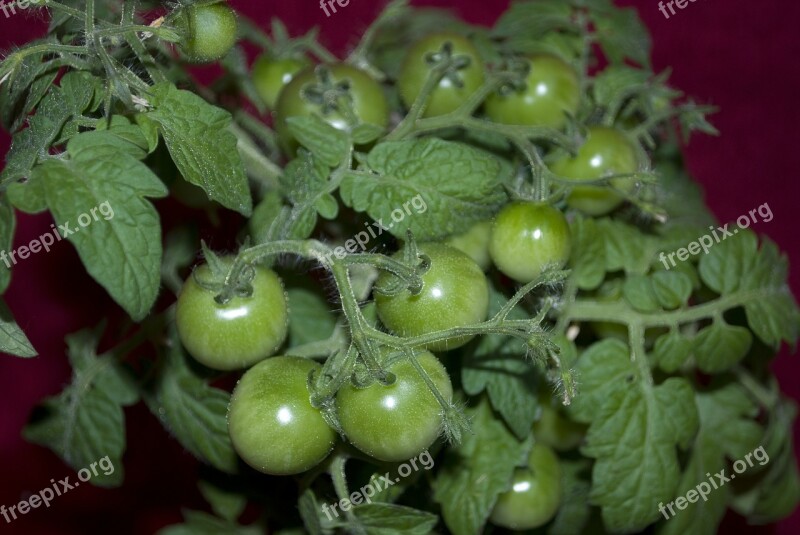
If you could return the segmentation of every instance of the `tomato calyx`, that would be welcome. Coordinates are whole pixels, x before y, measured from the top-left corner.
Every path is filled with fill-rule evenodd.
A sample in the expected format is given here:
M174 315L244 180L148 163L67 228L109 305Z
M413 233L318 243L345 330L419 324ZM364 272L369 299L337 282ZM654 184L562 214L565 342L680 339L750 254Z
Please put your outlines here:
M338 113L345 117L348 123L353 127L360 122L354 109L354 100L351 92L352 84L348 79L334 81L329 67L325 65L318 65L314 71L316 81L303 87L300 92L302 98L308 102L318 107L323 116Z
M235 297L251 298L254 291L252 283L257 273L253 264L243 264L240 270L234 271L236 256L221 257L208 248L204 242L201 244L206 264L209 269L203 270L194 269L191 275L197 285L206 290L215 294L215 302L220 305L225 305Z
M530 61L518 56L512 56L505 59L497 75L500 76L502 81L496 91L501 95L506 96L521 91L525 91L528 86L526 79L530 73L531 69Z
M413 295L419 295L424 288L423 276L431 269L432 263L431 257L419 250L412 234L409 231L407 245L403 250L402 259L394 262L408 269L404 272L395 268L390 262L381 268L394 274L386 283L375 288L377 292L387 297L395 296L402 292L407 290Z
M463 78L458 72L470 66L472 60L468 55L462 54L455 54L453 42L449 41L445 41L439 51L426 53L424 57L425 62L432 70L443 69L444 73L440 81L447 80L449 83L458 88L463 88L465 85Z

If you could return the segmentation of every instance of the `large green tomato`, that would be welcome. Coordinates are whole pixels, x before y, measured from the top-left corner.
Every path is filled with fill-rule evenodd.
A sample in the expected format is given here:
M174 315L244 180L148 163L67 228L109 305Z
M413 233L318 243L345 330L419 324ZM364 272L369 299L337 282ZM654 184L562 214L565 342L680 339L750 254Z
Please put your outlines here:
M316 115L337 129L348 130L357 122L373 124L384 128L388 126L390 112L388 102L381 86L365 72L346 64L333 64L307 68L296 75L281 91L278 98L275 113L275 126L285 148L290 154L296 150L297 144L289 129L287 120L292 117L300 117ZM340 107L349 101L354 117L348 117L346 111Z
M406 54L399 77L398 86L402 100L407 107L411 107L422 90L431 67L428 61L431 55L440 52L445 44L450 44L454 55L468 58L469 64L458 70L455 75L444 77L430 95L424 114L427 117L443 115L454 111L483 85L485 77L484 67L478 51L470 41L457 33L448 32L432 34L413 44Z
M356 388L348 383L337 392L336 404L339 420L346 435L353 445L374 458L389 462L400 462L414 457L429 447L439 435L442 423L442 409L422 377L408 360L403 359L394 363L389 369L396 377L395 382L387 387L376 382L366 388ZM416 356L423 369L427 372L444 398L449 401L452 396L452 386L446 370L432 353L425 351Z
M431 268L422 276L423 288L419 294L413 295L406 289L396 295L388 296L376 291L375 299L378 315L384 325L399 336L412 337L443 330L466 326L484 321L488 313L489 295L488 282L480 267L463 252L443 244L429 243L419 245L420 252L428 255L431 261ZM427 344L425 348L434 351L442 351L457 348L467 343L473 336L462 336ZM395 275L383 271L377 282L376 288L386 287ZM402 259L401 253L397 253L394 258Z
M181 50L191 62L206 63L219 60L229 52L236 42L237 38L237 20L235 12L224 2L219 3L187 7L176 17L176 28L182 33L184 38L180 45Z
M273 59L266 53L257 58L253 65L251 74L253 83L257 92L269 109L274 109L281 91L295 76L299 72L308 66L308 61L290 58L280 59Z
M310 404L307 380L311 371L320 372L322 367L313 361L298 357L277 356L266 360L253 367L242 376L232 394L228 415L228 426L233 446L240 457L256 470L273 475L287 475L301 473L314 467L330 453L336 441L336 432L326 424L319 410Z
M518 282L527 283L539 276L546 267L562 268L568 260L571 250L571 234L567 221L561 211L547 204L530 202L514 202L503 208L497 216L493 225L489 251L493 261L500 271Z
M451 237L445 243L459 250L468 255L483 271L487 271L491 265L491 260L489 252L489 244L491 236L492 221L483 221L472 226L468 231L463 234Z
M215 292L204 289L195 281L195 275L202 280L210 277L209 267L204 264L186 279L178 299L176 309L176 325L181 340L184 346L193 357L206 366L220 370L232 370L247 367L275 353L285 340L288 330L288 313L286 296L281 279L271 270L261 267L255 267L255 276L252 282L253 292L250 297L235 297L223 306L215 301Z
M507 93L497 92L489 96L485 103L485 110L489 118L498 123L514 125L546 126L561 129L566 123L568 114L574 115L577 111L580 101L580 88L578 76L572 67L554 56L542 55L529 58L530 70L525 80L526 87Z
M516 470L514 474L511 489L499 496L491 516L491 521L496 525L514 530L524 530L531 529L544 525L552 519L560 506L561 498L561 472L558 458L549 447L535 443L530 454L527 467Z
M636 149L628 139L618 130L600 126L589 127L586 140L574 158L566 158L555 163L551 167L552 171L563 177L579 180L593 180L612 175L636 173L640 168ZM575 186L567 199L568 206L594 216L605 215L620 205L625 199L609 187L595 186ZM616 188L627 193L633 191L636 180L631 178L611 179L611 184Z

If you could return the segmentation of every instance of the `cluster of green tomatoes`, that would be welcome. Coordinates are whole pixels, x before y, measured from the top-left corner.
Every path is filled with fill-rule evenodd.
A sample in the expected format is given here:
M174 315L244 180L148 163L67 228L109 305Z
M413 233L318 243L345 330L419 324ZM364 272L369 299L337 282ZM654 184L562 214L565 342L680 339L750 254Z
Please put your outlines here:
M177 327L184 346L197 361L217 370L247 369L233 392L227 421L235 450L252 467L267 474L284 475L304 473L324 460L334 448L339 437L311 402L309 386L322 367L310 359L276 355L287 335L289 318L282 280L270 269L253 265L252 295L236 297L221 305L204 281L212 275L204 264L187 279L177 302ZM548 268L563 268L571 252L570 228L562 211L543 201L519 200L509 203L495 217L441 243L419 243L419 252L428 258L431 266L422 276L422 291L380 292L393 284L393 273L383 272L374 286L374 298L381 323L396 336L409 337L480 323L488 317L489 289L485 272L492 265L517 283L529 283ZM422 453L441 435L442 405L406 355L382 351L385 367L396 379L392 384L344 385L335 396L337 419L348 442L378 461L401 462ZM340 130L362 122L389 128L390 107L381 84L366 72L346 63L314 65L306 58L273 58L266 55L257 58L252 71L253 82L265 104L273 111L275 126L284 149L291 155L298 147L288 128L288 118L315 115ZM517 470L511 490L500 497L491 519L498 525L525 530L545 523L554 515L560 503L558 458L551 450L576 448L584 430L564 419L547 391L535 430L536 441L527 468ZM498 90L483 102L484 115L495 123L563 128L579 108L581 89L577 71L555 56L533 55L522 59L527 65L523 84ZM445 75L429 95L422 117L438 117L455 111L482 86L488 73L475 46L457 33L435 33L410 46L396 82L402 102L409 109L420 94L438 54L447 53L459 59L457 72ZM560 177L593 183L604 177L635 174L641 167L636 147L623 133L611 127L592 126L575 154L566 154L549 166ZM214 61L226 53L235 42L236 16L224 2L188 8L181 20L187 35L181 50L196 61ZM611 178L612 188L589 184L572 186L565 204L588 215L602 215L614 210L635 187L633 178ZM416 348L415 359L448 403L454 391L447 371L432 352L448 351L466 344L472 337L462 336ZM337 106L343 96L350 105Z

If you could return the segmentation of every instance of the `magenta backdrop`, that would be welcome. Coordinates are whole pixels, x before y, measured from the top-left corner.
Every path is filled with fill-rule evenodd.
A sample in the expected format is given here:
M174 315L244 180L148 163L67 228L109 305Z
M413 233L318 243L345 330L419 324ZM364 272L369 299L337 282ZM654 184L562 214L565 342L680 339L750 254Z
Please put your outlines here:
M800 2L756 2L745 0L700 0L667 20L658 10L656 0L624 0L620 3L637 7L653 35L655 69L673 68L672 83L704 103L715 104L722 109L712 120L722 133L721 138L696 137L686 152L689 169L704 186L711 206L721 221L730 221L766 202L775 214L772 222L760 224L756 230L768 234L794 261L790 283L796 294L800 291L800 246L796 237L798 189L792 155L800 118L797 101L800 90L797 67L800 50L796 22L800 16ZM111 305L103 291L84 274L74 249L63 244L48 254L35 255L16 268L7 296L7 303L41 355L33 360L0 357L0 504L10 505L48 485L51 478L60 479L73 473L48 450L23 442L19 433L35 403L44 396L55 394L70 380L63 342L64 335L102 320ZM166 524L180 521L180 507L203 508L203 502L193 485L198 464L160 429L158 424L142 406L127 410L128 447L125 456L126 485L110 491L83 486L54 501L50 509L36 509L9 525L0 519L2 533L48 534L111 533L149 534ZM284 19L294 34L319 24L324 42L339 52L354 42L384 3L355 0L327 19L315 0L230 0L234 7L262 24L274 15ZM453 8L472 23L492 23L508 4L508 0L433 0L414 3ZM0 14L0 51L42 34L45 26L42 20L23 14L7 18ZM721 533L773 533L785 535L800 533L800 513L773 527L751 528L732 515L724 523ZM785 349L773 365L785 393L800 400L797 360ZM49 230L49 216L20 216L16 247ZM9 137L0 133L0 151L7 151Z

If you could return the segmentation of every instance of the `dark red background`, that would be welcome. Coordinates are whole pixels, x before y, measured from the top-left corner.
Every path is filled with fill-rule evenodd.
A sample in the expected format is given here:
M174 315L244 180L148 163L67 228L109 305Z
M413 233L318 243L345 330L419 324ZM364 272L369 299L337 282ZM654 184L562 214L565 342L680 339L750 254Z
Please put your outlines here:
M623 4L638 7L654 38L654 62L656 69L673 67L672 83L700 101L721 107L713 122L723 134L720 138L696 137L686 151L689 169L705 187L711 206L721 221L730 221L767 201L774 214L773 222L756 225L756 230L770 235L794 262L790 283L796 294L800 292L800 245L795 235L798 194L794 153L800 119L797 102L800 89L796 67L800 51L796 22L800 16L800 3L739 0L704 0L693 3L668 20L657 9L656 0L623 0ZM70 378L62 341L66 334L96 323L106 315L110 304L103 291L85 275L73 248L63 244L48 254L33 255L16 268L6 298L14 314L41 355L33 360L0 357L0 503L8 506L48 485L49 479L75 475L47 449L25 443L19 433L37 400L58 392ZM85 485L54 501L50 509L37 509L8 525L0 518L0 532L29 534L152 533L165 524L180 521L180 507L204 507L193 483L198 465L166 434L142 406L127 410L128 449L125 455L126 485L118 490L101 490ZM324 42L338 52L353 44L384 3L355 0L328 19L313 0L230 0L235 8L263 24L273 15L284 19L294 34L319 24ZM508 5L507 0L440 0L415 3L453 8L472 23L491 23ZM44 22L26 13L7 18L0 13L0 51L43 33ZM800 534L800 513L796 513L776 527L748 528L737 518L727 518L721 532ZM785 393L800 400L797 360L784 351L773 365ZM21 216L15 247L49 230L50 218ZM0 134L0 151L7 151L8 137Z

